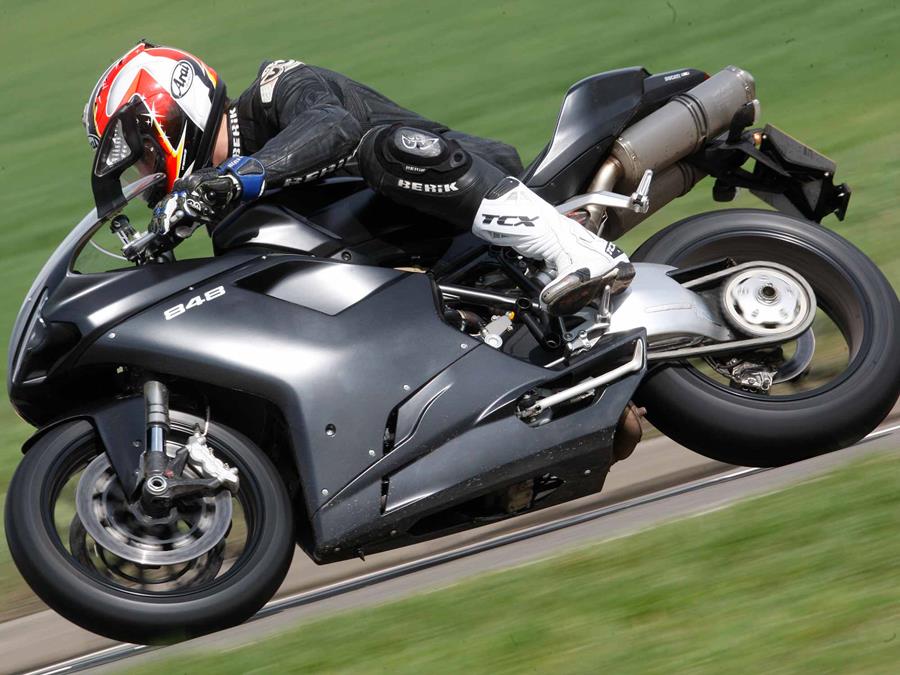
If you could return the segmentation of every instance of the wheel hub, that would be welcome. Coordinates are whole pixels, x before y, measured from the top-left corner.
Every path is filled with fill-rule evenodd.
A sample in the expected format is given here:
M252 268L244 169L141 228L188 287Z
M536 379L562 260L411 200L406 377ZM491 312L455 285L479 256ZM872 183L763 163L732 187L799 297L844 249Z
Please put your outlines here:
M176 502L167 515L151 517L143 513L139 504L132 504L125 497L106 455L102 453L88 465L79 481L76 493L76 507L78 516L87 532L100 547L121 558L142 565L154 566L173 565L196 559L213 549L227 534L232 518L231 494L224 489L213 495L206 495Z
M725 317L734 328L748 335L762 337L793 330L805 320L814 304L809 295L807 283L787 271L766 267L757 267L744 270L728 279L722 291L722 306Z

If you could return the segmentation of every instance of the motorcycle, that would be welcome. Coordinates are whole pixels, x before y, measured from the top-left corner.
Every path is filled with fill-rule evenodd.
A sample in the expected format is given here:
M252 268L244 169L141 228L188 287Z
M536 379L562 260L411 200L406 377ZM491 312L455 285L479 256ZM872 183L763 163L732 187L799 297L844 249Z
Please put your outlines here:
M639 439L638 405L662 432L700 454L739 465L781 465L847 446L873 429L894 406L900 385L900 306L891 285L863 253L819 222L830 213L843 220L851 190L834 182L835 163L772 126L752 127L758 115L754 81L746 71L731 66L712 76L691 68L652 75L640 67L601 73L574 84L565 96L553 137L521 178L544 198L612 241L710 175L715 199L728 202L743 187L767 202L773 210L720 210L690 217L660 230L633 253L635 278L621 293L606 290L573 316L549 316L536 300L547 275L539 264L385 200L350 175L270 192L232 212L212 230L213 257L176 260L172 240L154 232L140 233L122 212L127 203L158 185L162 175L146 176L122 188L122 175L142 153L134 111L125 106L109 124L91 167L95 209L70 232L37 276L15 322L8 361L8 396L21 417L37 428L7 491L6 532L12 557L32 589L54 610L91 631L128 642L155 643L187 638L240 623L271 599L286 574L296 543L319 564L386 551L600 492L611 464L628 456ZM121 243L125 269L80 273L76 262L106 223Z

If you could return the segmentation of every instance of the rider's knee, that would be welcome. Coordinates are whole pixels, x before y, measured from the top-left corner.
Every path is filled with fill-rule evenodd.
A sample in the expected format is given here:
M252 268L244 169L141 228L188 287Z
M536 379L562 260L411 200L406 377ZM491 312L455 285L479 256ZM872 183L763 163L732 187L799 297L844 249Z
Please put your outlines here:
M397 124L373 128L362 140L359 150L359 162L361 173L372 188L403 204L463 226L469 226L484 194L503 177L503 173L485 160L466 151L456 141L427 130Z

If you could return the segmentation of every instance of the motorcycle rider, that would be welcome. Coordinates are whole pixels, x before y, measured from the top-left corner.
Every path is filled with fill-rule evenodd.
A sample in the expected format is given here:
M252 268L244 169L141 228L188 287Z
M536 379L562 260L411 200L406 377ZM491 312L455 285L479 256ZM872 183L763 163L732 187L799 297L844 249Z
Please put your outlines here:
M635 272L622 250L562 215L513 176L523 171L517 152L506 144L454 131L402 107L372 89L338 73L292 60L264 61L254 82L235 100L227 100L224 84L213 69L187 52L142 41L104 71L88 99L83 120L92 147L96 147L111 119L125 105L136 104L144 154L137 166L142 173L165 172L167 183L151 200L158 201L150 229L175 239L186 238L201 224L215 225L237 202L257 199L266 188L312 182L330 174L361 175L371 188L397 202L467 229L493 244L512 247L519 255L544 261L552 278L540 294L541 305L552 314L570 314L585 305L607 284L615 292L627 286Z

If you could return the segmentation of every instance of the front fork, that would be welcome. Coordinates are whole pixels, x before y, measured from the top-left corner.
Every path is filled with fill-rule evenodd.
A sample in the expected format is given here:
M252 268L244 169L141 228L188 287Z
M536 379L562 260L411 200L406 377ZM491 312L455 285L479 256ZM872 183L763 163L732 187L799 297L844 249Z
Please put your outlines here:
M146 409L146 450L143 463L144 479L142 495L144 506L148 508L168 491L169 486L165 474L169 464L169 458L166 453L166 442L170 429L168 398L168 389L162 382L150 380L146 382L143 387Z
M174 499L192 497L217 491L224 486L235 494L238 490L237 470L229 467L216 458L207 444L205 433L198 427L185 445L170 455L167 450L167 440L171 431L168 390L163 382L148 379L143 388L146 412L146 448L142 460L142 486L140 498L145 512L152 515L163 515L169 512ZM182 476L188 461L200 477L192 478Z

